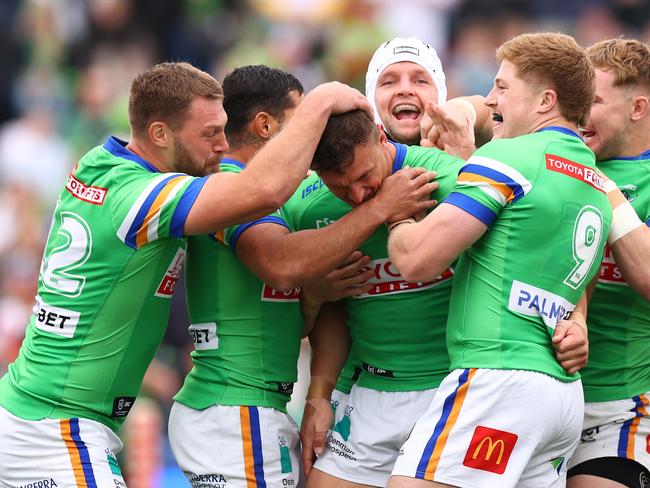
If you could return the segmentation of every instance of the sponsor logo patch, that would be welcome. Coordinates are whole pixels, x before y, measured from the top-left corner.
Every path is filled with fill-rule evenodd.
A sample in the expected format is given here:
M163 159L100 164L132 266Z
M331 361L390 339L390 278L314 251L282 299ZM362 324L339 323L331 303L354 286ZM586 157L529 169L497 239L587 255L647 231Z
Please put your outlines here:
M403 53L407 53L412 54L416 56L419 56L419 49L415 47L411 46L395 46L393 49L393 54L395 55Z
M136 397L115 397L113 404L112 417L126 417L133 406Z
M213 322L210 323L203 323L191 324L188 329L190 337L192 338L194 344L195 350L204 350L219 349L219 339L217 333L217 324Z
M36 296L35 304L32 311L34 315L34 324L38 329L63 336L69 338L73 338L80 317L80 313L75 311L49 305L42 300L40 296Z
M604 193L605 194L603 178L593 169L570 160L554 155L546 154L546 169L553 171L558 172L584 182L596 189Z
M453 271L450 267L432 281L411 283L405 280L389 259L385 258L371 261L368 266L363 268L362 272L369 271L373 271L373 277L369 279L366 283L373 284L374 288L367 293L352 298L367 298L372 296L410 292L430 288L450 279L453 277Z
M518 439L518 435L508 432L481 426L477 426L464 459L463 465L470 468L492 472L498 474L504 474L508 461Z
M553 330L559 321L567 317L575 306L562 297L540 288L515 280L513 280L509 298L509 310L529 316L536 317L541 317L545 324Z
M610 246L606 244L599 272L598 282L605 283L623 285L627 285L627 284L621 272L615 262Z
M176 253L157 289L155 296L165 298L170 298L173 294L176 284L181 274L185 260L185 249L179 248Z
M48 478L33 482L17 486L19 488L53 488L59 486L53 478L46 479Z
M101 206L104 203L108 190L105 188L93 186L87 186L75 177L73 173L70 173L66 184L66 188L72 195L78 199L88 203Z
M264 301L292 302L300 301L301 288L296 288L292 290L286 291L278 291L266 284L263 285L261 296L261 300Z

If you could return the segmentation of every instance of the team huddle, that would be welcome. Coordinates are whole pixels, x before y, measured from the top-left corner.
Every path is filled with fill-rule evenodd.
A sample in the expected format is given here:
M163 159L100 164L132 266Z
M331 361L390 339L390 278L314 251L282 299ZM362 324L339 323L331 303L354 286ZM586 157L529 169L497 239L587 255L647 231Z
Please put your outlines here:
M308 93L292 74L265 66L238 67L221 82L183 62L158 64L134 79L129 100L130 141L112 137L86 154L71 171L55 210L41 268L35 305L19 355L0 382L0 486L126 487L116 456L123 447L117 433L137 398L144 375L163 336L174 286L185 272L193 367L175 398L169 421L169 440L176 460L192 487L542 487L650 487L650 71L650 46L634 40L613 39L584 48L564 34L539 33L516 36L497 49L498 70L490 94L447 99L444 70L434 49L415 38L397 38L380 45L368 65L365 96L342 83L323 83ZM285 410L295 384L300 343L307 336L312 348L311 379L300 429Z

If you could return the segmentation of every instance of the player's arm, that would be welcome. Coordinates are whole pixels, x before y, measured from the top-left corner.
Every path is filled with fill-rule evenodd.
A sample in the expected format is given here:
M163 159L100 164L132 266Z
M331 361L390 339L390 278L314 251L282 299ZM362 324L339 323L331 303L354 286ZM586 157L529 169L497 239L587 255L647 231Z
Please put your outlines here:
M463 158L466 158L473 153L476 147L480 147L492 138L491 109L485 105L485 98L479 95L454 98L441 105L437 105L432 102L428 103L421 121L421 145L436 147ZM462 148L449 144L449 135L443 137L452 128L463 135L461 139L456 136L457 140L462 140L463 144Z
M390 258L405 279L410 282L417 282L428 281L436 277L443 271L466 249L479 239L488 229L487 225L476 217L456 206L444 202L420 222L408 221L393 227L390 233L388 243L388 250Z
M313 282L340 265L384 222L406 217L432 207L435 203L427 198L438 184L430 181L435 173L425 171L421 168L405 168L386 179L375 197L365 202L331 224L321 229L306 230L290 233L288 229L279 225L269 224L257 225L246 230L238 239L235 250L241 261L263 281L277 290L287 290Z
M650 228L641 221L634 209L611 179L606 182L607 195L613 210L611 227L608 240L615 261L627 283L638 293L647 300L650 300Z
M333 82L320 85L307 95L283 130L260 150L241 173L218 173L209 177L201 190L186 219L184 229L185 235L204 234L239 223L254 220L269 214L281 206L291 195L305 176L318 142L330 115L360 108L372 113L372 109L361 93L343 84Z
M311 379L301 426L302 456L306 474L309 475L316 455L321 454L325 447L327 432L331 427L333 420L333 413L330 405L332 392L349 353L350 342L347 324L347 314L342 302L324 304L319 315L317 323L309 336L312 352L311 369Z

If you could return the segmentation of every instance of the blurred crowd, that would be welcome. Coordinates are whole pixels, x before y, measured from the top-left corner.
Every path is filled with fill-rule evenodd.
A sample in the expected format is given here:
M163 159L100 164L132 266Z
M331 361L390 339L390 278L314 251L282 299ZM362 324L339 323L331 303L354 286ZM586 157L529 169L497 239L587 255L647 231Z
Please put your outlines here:
M1 0L0 11L0 374L17 354L33 304L43 244L48 231L50 215L66 176L80 156L111 134L129 138L126 105L131 78L151 64L165 60L186 60L222 79L235 66L260 63L282 68L296 75L308 89L324 81L337 79L363 90L365 72L372 53L381 42L396 36L416 36L437 48L446 71L449 96L488 93L496 70L494 55L497 45L521 32L549 30L573 34L582 45L621 35L650 41L650 0L171 0ZM169 462L160 431L172 395L177 391L188 368L189 336L183 295L178 295L164 344L145 381L146 394L154 401L141 403L143 415L134 414L129 421L141 435L130 441L128 430L124 435L132 465L137 464L142 481L132 478L129 486L152 486L150 475Z

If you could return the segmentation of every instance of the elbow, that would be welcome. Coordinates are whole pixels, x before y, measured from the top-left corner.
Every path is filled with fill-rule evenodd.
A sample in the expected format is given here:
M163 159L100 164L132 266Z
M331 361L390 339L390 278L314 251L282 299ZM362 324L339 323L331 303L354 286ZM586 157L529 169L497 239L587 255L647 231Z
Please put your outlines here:
M644 298L645 300L650 301L650 275L647 273L645 273L638 283L631 283L636 292Z
M414 256L403 255L405 256L396 256L393 262L405 281L412 283L425 282L435 279L445 268L444 264L436 261L422 262L414 258Z
M288 292L300 287L302 283L300 281L296 276L283 270L277 270L276 272L270 273L265 277L263 279L266 284L279 292Z
M260 185L256 190L256 193L261 200L268 205L268 213L273 212L279 208L290 198L293 193L290 188L288 188L286 184L282 185L274 184L270 182L266 182L264 185Z

